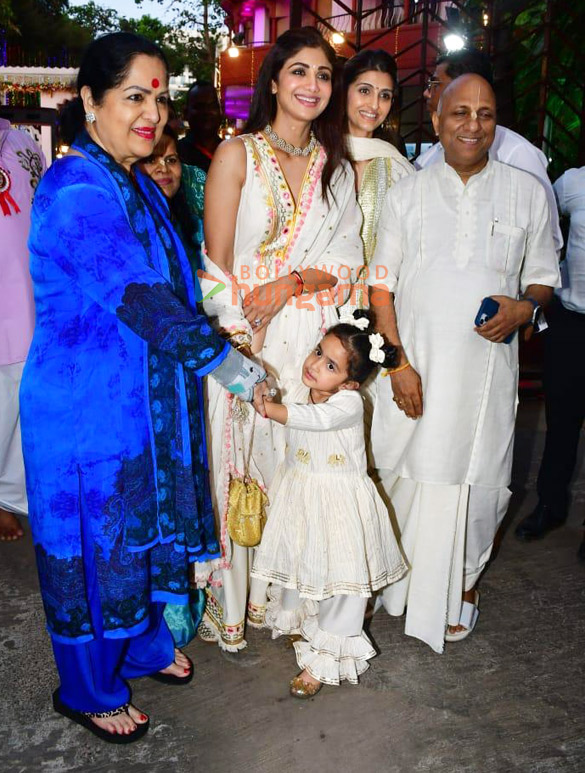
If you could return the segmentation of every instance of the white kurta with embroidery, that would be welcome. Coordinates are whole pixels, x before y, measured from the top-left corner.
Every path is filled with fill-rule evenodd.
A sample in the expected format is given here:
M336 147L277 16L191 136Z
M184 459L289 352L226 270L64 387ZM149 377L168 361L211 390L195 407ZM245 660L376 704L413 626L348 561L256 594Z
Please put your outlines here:
M343 390L319 405L289 405L285 430L286 444L285 457L270 488L271 513L256 555L252 576L299 591L300 597L320 600L341 594L369 597L373 591L388 585L401 577L407 571L392 530L388 511L367 473L363 419L363 401L359 392Z
M219 328L241 340L251 340L252 328L243 315L242 300L253 286L270 282L295 269L322 268L337 277L339 283L334 290L292 299L269 323L263 346L258 358L274 378L284 401L293 385L298 383L299 364L321 338L325 329L338 322L336 306L343 303L362 263L362 246L360 238L361 214L355 198L353 170L346 162L333 175L328 203L321 196L321 176L327 156L320 145L312 152L297 203L293 198L273 150L262 134L240 136L245 145L247 161L246 176L237 216L234 250L233 277L228 277L206 256L205 270L227 283L228 288L204 302L204 309ZM224 631L224 644L233 649L245 646L243 628L250 556L244 560L240 549L232 544L226 533L225 517L229 474L241 474L244 468L243 455L249 448L253 433L250 472L264 487L270 484L274 471L284 455L284 436L282 427L258 416L254 420L251 409L237 423L232 420L232 398L211 379L208 383L208 419L210 432L212 489L215 499L226 566L239 566L237 579L224 570L222 580L225 592L219 594L223 621L231 631ZM204 296L215 287L215 282L201 282Z
M394 294L399 333L409 360L421 377L423 396L423 416L417 422L408 418L394 404L390 378L378 378L372 433L372 449L376 466L421 484L505 488L510 482L518 379L517 335L510 345L490 343L475 332L474 321L483 297L499 294L514 297L532 283L557 287L559 278L546 197L542 186L529 174L491 160L483 170L464 184L454 170L444 162L430 167L398 183L387 195L380 221L376 253L370 267L369 285L381 284ZM408 597L408 614L418 621L406 630L442 651L450 578L454 565L462 571L466 505L447 515L441 509L417 527L426 533L427 553L422 550L419 537L414 537L407 558L419 547L412 569L413 582L418 571L426 574L424 586L442 588L444 609L436 617L422 594ZM435 548L447 550L452 557L439 564L433 557L433 538L428 531L436 531ZM374 290L370 302L377 302Z

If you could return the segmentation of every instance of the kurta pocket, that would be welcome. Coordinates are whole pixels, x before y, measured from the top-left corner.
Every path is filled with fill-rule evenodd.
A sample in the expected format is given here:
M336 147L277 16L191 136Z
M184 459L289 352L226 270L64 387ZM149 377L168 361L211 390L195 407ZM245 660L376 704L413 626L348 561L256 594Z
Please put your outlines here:
M509 275L515 275L520 269L524 253L526 238L526 230L520 227L504 224L493 220L489 225L488 238L488 259L490 268Z

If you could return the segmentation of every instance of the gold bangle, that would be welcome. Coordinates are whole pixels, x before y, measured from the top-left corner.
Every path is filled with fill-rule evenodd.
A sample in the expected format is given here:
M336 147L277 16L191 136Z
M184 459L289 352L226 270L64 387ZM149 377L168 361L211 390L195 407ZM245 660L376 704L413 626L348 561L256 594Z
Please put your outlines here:
M408 362L403 365L399 367L393 369L389 369L386 371L387 375L392 375L396 373L398 373L405 370L411 366L410 362Z

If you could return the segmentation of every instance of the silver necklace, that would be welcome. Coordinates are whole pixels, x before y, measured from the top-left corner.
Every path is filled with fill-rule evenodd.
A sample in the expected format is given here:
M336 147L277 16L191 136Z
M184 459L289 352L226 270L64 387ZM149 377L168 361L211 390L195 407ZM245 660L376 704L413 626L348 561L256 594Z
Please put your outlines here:
M295 146L284 140L275 132L270 124L267 124L264 130L265 135L272 141L277 148L290 155L295 156L309 156L313 151L317 144L317 140L313 132L311 130L309 143L303 148Z

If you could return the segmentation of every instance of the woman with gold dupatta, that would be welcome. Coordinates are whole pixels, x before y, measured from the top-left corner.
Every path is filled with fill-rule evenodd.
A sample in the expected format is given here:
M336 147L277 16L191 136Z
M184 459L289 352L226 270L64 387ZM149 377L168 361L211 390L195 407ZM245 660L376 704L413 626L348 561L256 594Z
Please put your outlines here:
M393 57L385 51L364 49L346 62L344 69L344 88L346 100L346 119L347 143L354 168L358 201L363 215L362 236L364 251L364 265L368 265L375 251L377 226L385 195L390 187L406 176L414 173L414 168L395 146L386 140L390 133L386 126L397 87L397 68ZM352 305L364 306L363 287L360 282L357 289L356 298L352 298Z
M368 306L366 274L375 250L378 222L387 191L403 178L414 173L414 167L389 140L392 135L388 120L397 87L397 68L394 58L382 49L372 50L364 49L346 62L344 68L344 83L346 140L355 174L357 198L363 217L361 233L363 245L363 268L343 313ZM366 443L368 448L374 407L379 391L385 400L389 378L385 378L387 371L382 370L374 381L368 382L362 391L365 398L365 413Z

